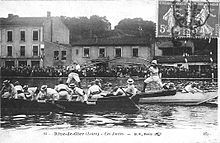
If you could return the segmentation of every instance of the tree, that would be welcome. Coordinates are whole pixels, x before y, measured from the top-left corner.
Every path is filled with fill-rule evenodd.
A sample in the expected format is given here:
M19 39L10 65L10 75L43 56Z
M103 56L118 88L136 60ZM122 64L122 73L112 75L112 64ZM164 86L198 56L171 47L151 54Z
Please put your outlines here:
M99 37L105 37L107 34L111 29L111 24L107 19L104 15L104 17L100 17L96 15L94 15L89 18L85 17L78 17L80 18L72 17L73 18L61 16L61 20L66 24L70 31L70 41L74 42L75 41L83 39Z
M155 34L156 24L151 21L145 21L141 18L137 18L129 19L131 18L127 18L122 20L118 23L119 24L115 26L115 29L120 30L127 34L134 35L140 37L144 37L153 38L153 39L155 38Z

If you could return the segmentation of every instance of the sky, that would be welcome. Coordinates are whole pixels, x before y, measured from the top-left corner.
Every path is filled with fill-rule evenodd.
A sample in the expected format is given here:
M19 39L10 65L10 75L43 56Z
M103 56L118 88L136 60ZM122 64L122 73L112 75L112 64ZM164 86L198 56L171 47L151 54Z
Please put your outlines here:
M58 0L52 1L4 1L0 0L0 17L7 17L9 13L12 14L18 15L21 17L43 17L47 15L47 11L51 11L51 16L58 16L77 17L84 16L89 17L93 15L106 16L112 25L112 29L116 25L117 25L119 21L125 18L136 18L136 17L151 21L156 22L156 0L78 0L56 1Z

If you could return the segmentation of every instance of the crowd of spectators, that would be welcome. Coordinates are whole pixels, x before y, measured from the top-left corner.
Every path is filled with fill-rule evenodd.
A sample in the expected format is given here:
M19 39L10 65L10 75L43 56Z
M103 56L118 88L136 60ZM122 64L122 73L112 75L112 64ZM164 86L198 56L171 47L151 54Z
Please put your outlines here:
M149 72L147 67L133 65L135 66L114 66L110 68L102 66L99 66L95 65L97 66L82 67L82 69L80 75L82 77L128 77L130 76L147 77ZM1 75L4 77L20 76L21 77L67 77L68 75L68 71L67 71L65 66L59 67L37 67L25 66L22 66L18 67L1 67ZM160 66L160 73L162 74L162 78L210 78L212 77L212 73L214 73L216 79L217 73L217 68L207 69L205 72L201 73L186 69L187 68L168 66L170 67L164 66Z

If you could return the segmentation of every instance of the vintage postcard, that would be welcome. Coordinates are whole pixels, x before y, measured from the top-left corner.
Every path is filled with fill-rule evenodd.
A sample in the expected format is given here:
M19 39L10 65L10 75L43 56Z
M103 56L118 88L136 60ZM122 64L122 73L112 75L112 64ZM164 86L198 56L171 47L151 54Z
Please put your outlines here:
M218 105L219 97L218 62L220 42L219 23L220 4L219 0L60 0L18 1L0 0L0 90L1 102L0 135L1 143L51 142L55 143L78 142L91 142L110 143L114 142L167 143L220 143L219 132Z

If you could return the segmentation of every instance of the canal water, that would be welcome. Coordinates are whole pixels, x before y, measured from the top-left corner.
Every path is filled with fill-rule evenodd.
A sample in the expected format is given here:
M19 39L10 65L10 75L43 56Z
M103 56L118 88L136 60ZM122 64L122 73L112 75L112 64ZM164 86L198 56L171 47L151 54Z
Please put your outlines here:
M47 134L51 131L57 130L66 132L67 131L89 130L90 132L94 129L101 131L102 129L127 130L135 129L143 131L143 132L132 133L132 138L141 133L145 134L146 130L158 130L156 131L165 130L203 130L202 136L207 133L209 137L211 133L205 131L218 131L218 109L217 107L201 105L202 106L179 106L157 105L144 105L139 105L140 111L132 114L119 112L92 112L84 114L73 113L65 112L42 114L24 115L5 116L1 116L1 125L0 132L7 137L11 136L10 132L16 133L22 131L29 134L29 131L34 131L41 134ZM201 89L206 90L217 90L217 83L209 81L195 81L198 82ZM103 84L110 81L114 85L124 85L127 79L123 79L117 80L113 79L109 80L105 79L101 81ZM38 83L35 79L35 84L43 84L47 83L52 87L55 80L45 79L38 79ZM179 88L191 81L186 80L178 81L180 80L175 80L174 83ZM142 80L136 80L135 83L138 88L142 88L141 87ZM219 141L215 135L212 139L206 142L217 142ZM23 82L27 82L29 85L34 83L28 83L26 78L22 80L20 79L21 84ZM83 80L83 87L87 86L88 81ZM152 134L152 132L147 132L146 135ZM166 80L165 80L162 82L171 82Z

